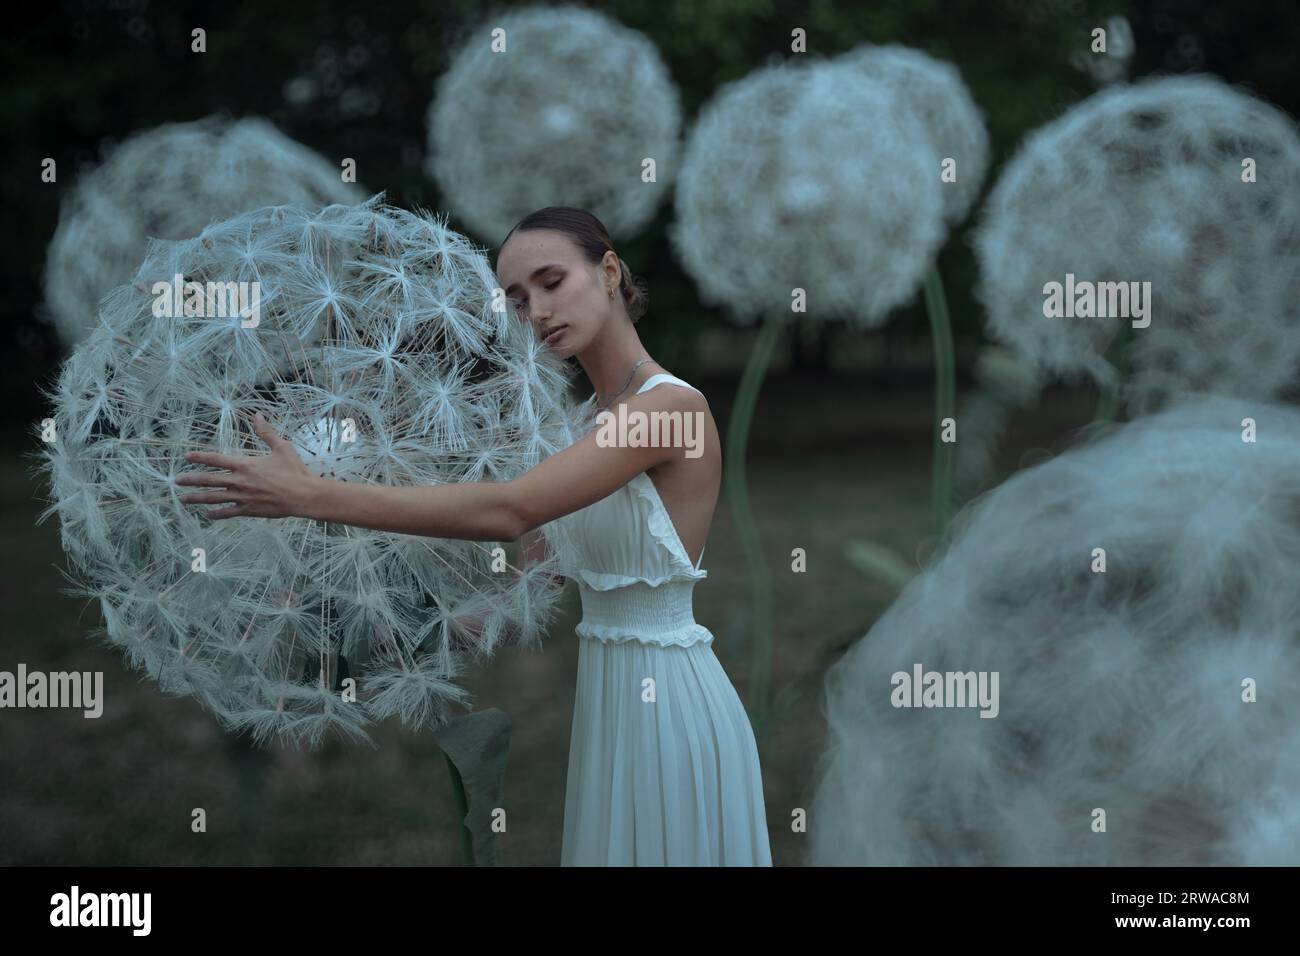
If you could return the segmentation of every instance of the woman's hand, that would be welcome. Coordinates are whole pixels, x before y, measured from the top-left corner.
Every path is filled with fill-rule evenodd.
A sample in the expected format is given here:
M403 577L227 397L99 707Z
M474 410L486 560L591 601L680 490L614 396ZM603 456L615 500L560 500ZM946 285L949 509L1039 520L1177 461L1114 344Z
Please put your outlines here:
M208 517L216 519L240 516L279 518L305 514L306 504L320 479L309 470L289 441L276 433L258 412L252 420L254 430L272 451L264 456L235 456L206 452L187 452L185 458L189 461L230 470L230 475L207 472L183 474L174 479L177 484L219 488L224 490L197 492L181 495L180 500L187 503L233 503L231 507L206 512Z

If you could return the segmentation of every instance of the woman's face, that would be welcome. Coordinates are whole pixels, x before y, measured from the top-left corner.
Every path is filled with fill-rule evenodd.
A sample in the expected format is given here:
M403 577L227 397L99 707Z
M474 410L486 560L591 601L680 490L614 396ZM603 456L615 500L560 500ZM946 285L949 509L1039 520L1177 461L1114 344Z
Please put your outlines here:
M580 353L597 334L611 315L612 300L608 291L618 273L619 264L615 254L608 250L600 268L592 267L582 259L580 251L565 234L552 230L541 229L515 232L502 246L497 259L497 277L506 295L513 303L521 320L529 322L540 340L557 356L566 357Z

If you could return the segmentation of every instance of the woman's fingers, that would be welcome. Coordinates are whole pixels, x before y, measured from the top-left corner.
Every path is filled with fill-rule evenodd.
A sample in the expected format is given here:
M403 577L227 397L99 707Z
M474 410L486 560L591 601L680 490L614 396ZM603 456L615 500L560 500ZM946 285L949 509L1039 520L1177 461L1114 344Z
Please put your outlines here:
M186 503L230 503L236 500L229 491L211 491L207 492L192 492L179 496L179 500Z
M235 507L208 512L206 513L206 517L214 519L220 519L244 515L244 511L242 506L235 506Z
M208 487L232 487L235 474L224 474L205 472L197 472L178 475L175 479L175 484Z
M270 448L274 450L283 444L287 444L286 440L280 435L275 430L261 415L259 410L250 421L255 432Z
M190 451L185 453L185 459L194 463L205 464L221 468L233 470L246 460L248 456L234 456L202 451Z

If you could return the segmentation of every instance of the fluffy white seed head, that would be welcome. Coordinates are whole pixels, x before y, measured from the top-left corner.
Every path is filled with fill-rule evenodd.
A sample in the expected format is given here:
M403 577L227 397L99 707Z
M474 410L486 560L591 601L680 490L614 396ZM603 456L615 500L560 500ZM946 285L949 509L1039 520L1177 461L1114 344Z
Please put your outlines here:
M677 219L668 228L677 258L695 282L704 301L724 307L739 322L748 325L772 310L790 313L795 289L805 290L807 315L816 319L847 318L869 328L883 324L888 311L913 297L945 233L937 156L918 119L902 108L883 85L870 83L851 64L820 60L805 64L777 63L723 87L703 108L688 140L676 194Z
M197 236L211 222L267 205L297 203L316 209L331 203L357 203L367 195L358 185L341 182L340 169L322 156L285 136L265 119L254 117L237 120L218 114L194 122L168 123L131 137L117 147L103 164L77 180L62 202L59 224L48 248L44 279L45 305L62 341L72 347L95 326L98 303L110 290L130 280L146 254L149 239L178 240Z
M1231 865L1300 863L1300 817L1293 808L1300 775L1300 653L1295 628L1300 606L1300 409L1211 394L1111 429L1103 437L1022 472L973 502L954 522L951 544L828 673L824 704L831 740L819 763L810 835L814 865ZM913 675L916 663L926 672L998 674L997 714L985 719L977 707L894 707L894 673ZM1257 423L1257 442L1242 441L1245 418ZM1256 702L1244 701L1246 679L1257 682ZM1105 811L1105 832L1094 832L1097 807ZM1103 573L1094 549L1105 549Z
M1066 281L1150 283L1149 327L1134 328L1125 400L1135 414L1149 413L1187 393L1215 392L1258 398L1280 395L1296 384L1300 349L1300 138L1290 116L1209 76L1157 78L1101 91L1030 135L1004 171L982 209L975 244L981 268L977 294L986 308L992 336L1035 360L1048 373L1072 377L1083 373L1106 385L1116 376L1103 354L1126 317L1045 317L1045 284ZM1256 181L1242 181L1249 165Z
M51 393L58 439L42 451L52 493L45 516L58 514L64 547L84 595L98 598L105 620L104 636L169 692L192 694L230 727L317 743L330 728L363 737L366 723L390 715L436 727L466 695L454 682L468 652L490 654L502 641L536 644L559 593L554 560L497 568L492 549L499 543L510 559L513 543L429 538L293 519L205 518L209 506L179 502L178 474L220 471L184 460L190 449L255 456L268 450L241 420L259 409L315 473L351 482L398 486L510 480L571 443L574 409L564 396L571 374L512 313L492 309L496 278L483 251L438 220L384 205L381 194L356 205L266 207L211 225L199 239L154 244L136 283L117 287L106 299L98 327L71 353ZM188 277L259 279L264 284L260 323L245 329L239 317L155 317L149 282L178 268ZM341 656L357 683L357 703L344 702L335 686ZM463 643L456 620L483 617L482 640ZM271 358L289 356L287 375ZM206 568L194 569L201 548Z
M518 10L485 21L455 57L439 82L428 115L428 174L435 179L452 212L479 236L498 243L524 215L548 205L566 205L586 209L599 218L614 238L633 236L648 223L667 196L678 161L681 120L680 96L654 44L645 36L596 11L570 6ZM643 160L655 160L655 182L643 182ZM494 33L499 27L505 50L493 52Z
M930 139L940 161L953 160L955 181L940 181L938 169L934 171L943 193L945 218L951 227L965 218L978 194L989 164L989 139L983 115L954 65L934 58L919 50L900 45L864 45L844 54L841 60L858 68L869 81L882 84L904 109L917 118Z

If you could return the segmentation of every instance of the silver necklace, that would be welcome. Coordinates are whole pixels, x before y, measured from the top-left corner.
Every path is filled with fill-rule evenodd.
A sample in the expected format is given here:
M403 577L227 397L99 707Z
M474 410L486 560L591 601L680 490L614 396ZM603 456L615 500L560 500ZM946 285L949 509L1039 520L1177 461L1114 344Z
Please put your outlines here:
M637 369L646 363L653 360L647 357L634 365L623 387L606 402L596 406L597 410L603 410L625 391L630 384Z

